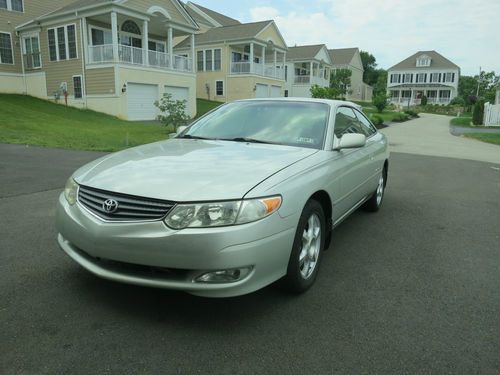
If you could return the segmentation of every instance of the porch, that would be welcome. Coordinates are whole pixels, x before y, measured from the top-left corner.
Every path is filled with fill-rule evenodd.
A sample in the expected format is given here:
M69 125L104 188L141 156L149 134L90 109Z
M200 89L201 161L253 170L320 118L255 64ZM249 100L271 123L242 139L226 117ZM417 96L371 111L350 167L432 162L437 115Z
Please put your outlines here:
M276 47L271 41L266 45L254 42L250 42L231 46L231 52L230 75L256 75L281 80L285 80L285 69L286 51Z
M424 90L420 89L418 90L390 90L390 103L397 104L405 106L416 105L420 105L424 94L427 98L427 104L435 104L448 105L452 98L451 90L435 90L437 89L429 90Z
M323 87L329 87L329 79L331 70L330 67L323 65L323 64L311 61L312 62L308 62L294 63L294 84L301 85L317 85Z
M132 16L114 11L107 13L84 18L84 31L83 36L86 53L85 59L87 64L110 64L117 63L134 65L174 71L194 73L193 57L194 53L194 32L185 27L171 24L167 15L153 11L149 17ZM190 37L190 51L182 54L176 54L173 48L175 38Z

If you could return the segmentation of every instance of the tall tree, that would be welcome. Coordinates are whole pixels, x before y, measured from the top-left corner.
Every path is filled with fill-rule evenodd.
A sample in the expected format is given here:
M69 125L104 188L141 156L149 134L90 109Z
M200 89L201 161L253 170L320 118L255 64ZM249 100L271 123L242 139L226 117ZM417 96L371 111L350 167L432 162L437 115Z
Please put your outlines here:
M335 90L336 93L341 97L345 98L347 94L352 92L349 89L351 82L352 71L348 69L336 69L331 73L330 80L330 88Z
M458 91L458 96L462 98L468 106L473 105L478 99L482 99L488 102L494 102L495 98L496 85L500 82L500 76L497 76L494 71L490 72L482 71L480 75L470 76L460 76Z
M377 66L376 59L373 55L368 52L364 51L360 51L360 55L362 62L364 71L363 76L363 81L368 84L372 85L377 82L378 77L376 73L376 68Z

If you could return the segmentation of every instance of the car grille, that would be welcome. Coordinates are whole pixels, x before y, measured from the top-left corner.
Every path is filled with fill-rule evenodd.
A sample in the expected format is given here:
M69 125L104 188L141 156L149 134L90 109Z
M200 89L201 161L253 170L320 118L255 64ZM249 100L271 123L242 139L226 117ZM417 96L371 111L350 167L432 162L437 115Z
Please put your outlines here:
M172 208L176 204L173 202L160 200L135 196L102 190L80 185L78 192L78 202L93 213L105 220L114 221L142 221L147 220L149 221L162 219ZM105 202L111 200L117 202L117 207L115 211L111 212L105 209Z

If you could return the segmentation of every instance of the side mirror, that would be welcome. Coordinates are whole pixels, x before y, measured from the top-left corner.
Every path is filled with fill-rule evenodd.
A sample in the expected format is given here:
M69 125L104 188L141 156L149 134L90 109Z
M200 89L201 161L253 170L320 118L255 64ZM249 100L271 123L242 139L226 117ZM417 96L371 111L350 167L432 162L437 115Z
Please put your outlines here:
M349 134L344 134L340 139L339 145L335 150L337 151L342 149L359 148L365 146L366 142L366 136L362 134L357 134L347 133Z
M179 126L177 129L176 134L179 134L184 131L187 127L188 126Z

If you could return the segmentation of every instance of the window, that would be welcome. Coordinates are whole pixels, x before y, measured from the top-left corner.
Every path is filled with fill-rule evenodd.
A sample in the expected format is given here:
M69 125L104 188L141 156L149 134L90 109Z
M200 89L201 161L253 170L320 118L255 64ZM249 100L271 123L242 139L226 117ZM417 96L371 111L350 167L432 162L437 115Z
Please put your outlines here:
M91 30L91 42L93 46L106 45L112 44L112 35L111 30L97 29L92 27Z
M205 53L205 71L211 71L213 70L212 61L212 55L213 51L211 50L206 50Z
M23 12L24 10L23 0L0 0L0 9L6 9L12 11L14 11Z
M141 33L140 29L137 24L134 21L128 20L122 24L121 30L128 33L134 34L141 35Z
M83 95L82 84L82 76L78 75L79 76L73 76L74 97L76 99L81 99Z
M359 121L361 125L361 129L363 130L366 137L369 137L377 132L376 128L372 125L370 121L361 113L359 111L355 110L355 114Z
M224 96L224 82L221 80L219 80L215 82L216 90L216 95L219 96Z
M433 73L429 74L429 82L432 83L440 82L440 73Z
M441 90L439 93L439 98L444 99L448 99L450 98L450 94L451 94L450 90Z
M354 113L353 109L346 107L339 107L336 114L334 132L337 138L341 138L343 134L350 133L365 134L361 127L361 125Z
M455 73L445 73L444 80L444 82L454 82Z
M413 82L413 74L410 74L406 73L408 74L403 74L403 77L402 82L405 83L409 83Z
M221 49L208 49L210 50L197 51L197 67L198 71L221 71ZM237 57L236 58L233 52L233 63Z
M30 69L37 68L41 68L41 62L39 46L39 40L38 36L32 36L24 38L24 48L25 60L26 68Z
M11 37L10 33L0 33L0 64L14 64L13 57L12 44Z
M401 91L401 97L406 98L411 98L411 90L403 90L405 91Z
M150 51L165 52L166 48L166 44L162 42L158 42L153 40L149 40L148 43L148 48Z
M399 74L391 74L390 79L390 83L401 83L401 75Z
M421 67L430 66L431 62L431 58L430 57L426 55L423 55L416 59L416 65L417 67Z
M75 24L62 26L48 30L49 54L50 61L58 61L77 58L76 31L75 25Z
M427 74L425 73L418 73L416 76L416 83L425 83L426 81Z

